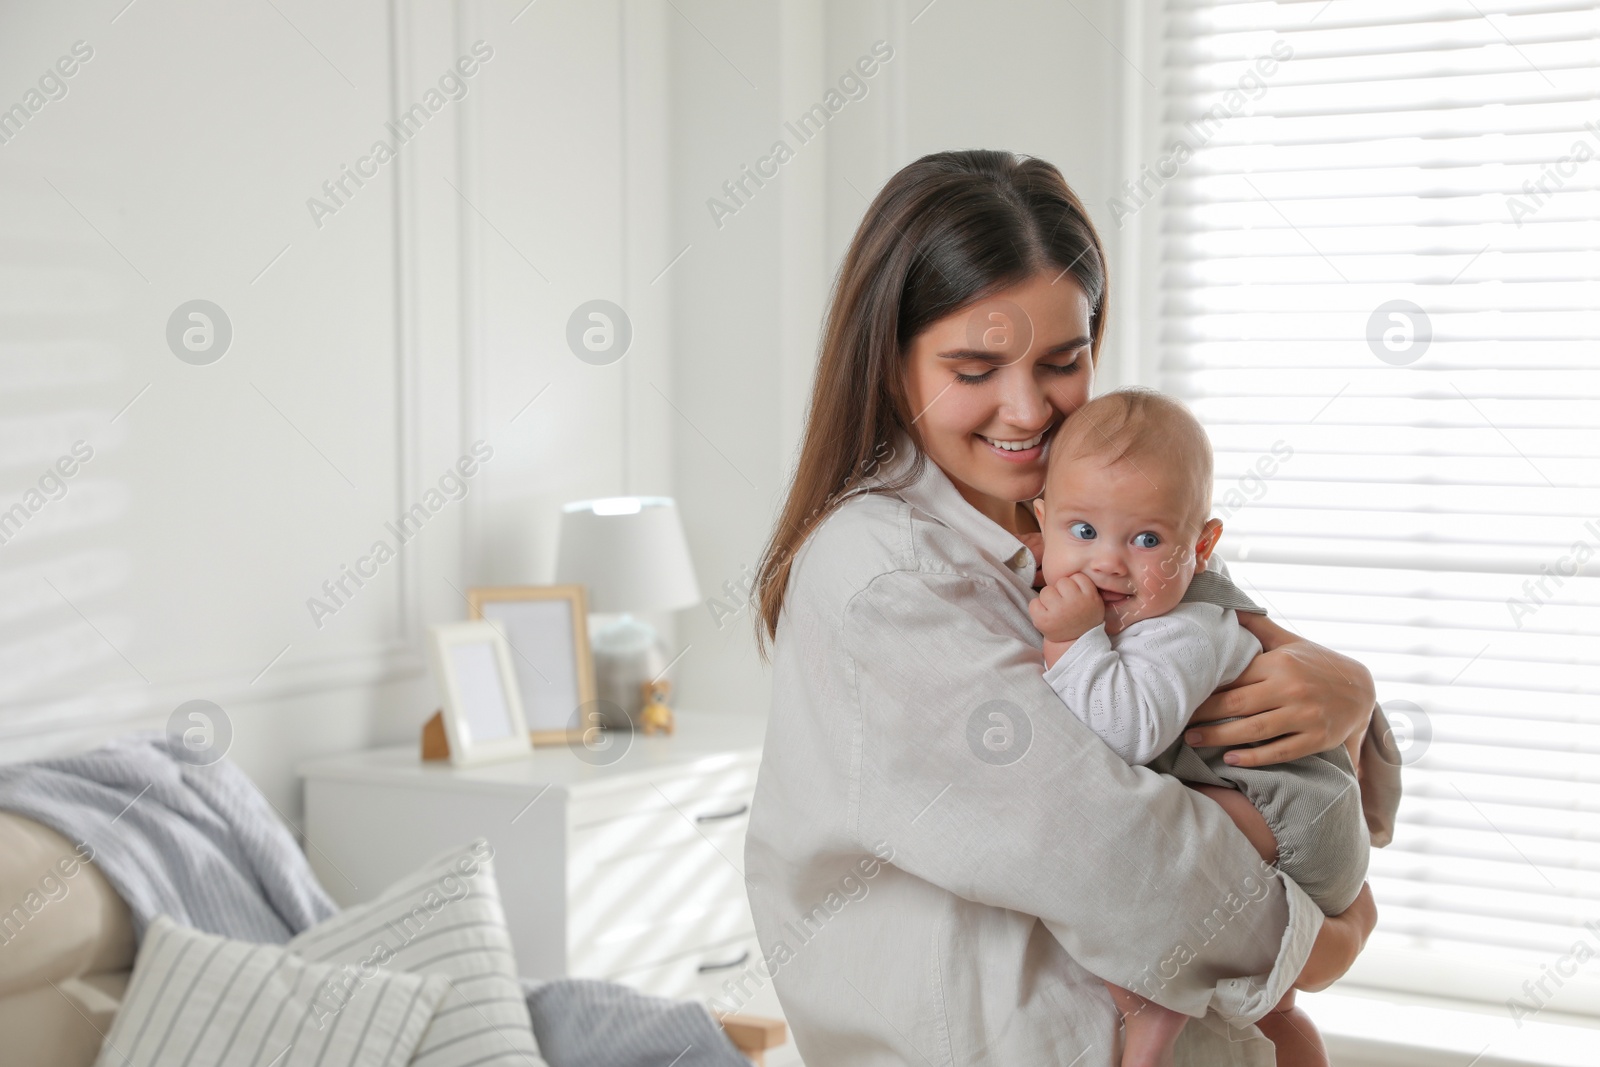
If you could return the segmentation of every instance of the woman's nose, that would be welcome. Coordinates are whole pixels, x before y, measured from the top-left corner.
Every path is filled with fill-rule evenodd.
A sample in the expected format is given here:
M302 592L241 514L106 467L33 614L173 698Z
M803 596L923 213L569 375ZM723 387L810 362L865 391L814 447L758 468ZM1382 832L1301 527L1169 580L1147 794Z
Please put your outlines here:
M1027 429L1042 429L1050 420L1053 410L1048 398L1024 360L1005 368L1007 381L1002 399L1001 417L1010 424Z

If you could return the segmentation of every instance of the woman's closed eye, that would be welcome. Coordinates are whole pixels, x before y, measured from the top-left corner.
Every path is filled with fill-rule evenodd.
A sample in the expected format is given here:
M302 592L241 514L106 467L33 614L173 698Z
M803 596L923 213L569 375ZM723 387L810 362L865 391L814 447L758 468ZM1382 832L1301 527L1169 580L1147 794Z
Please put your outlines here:
M1081 368L1081 359L1076 355L1066 363L1060 364L1044 363L1039 365L1039 369L1054 375L1068 375L1078 372Z
M1081 369L1081 360L1075 356L1070 362L1063 364L1054 364L1042 363L1037 368L1053 376L1064 376L1076 373ZM991 368L983 373L975 374L957 373L955 377L957 381L966 384L979 384L992 377L996 368Z

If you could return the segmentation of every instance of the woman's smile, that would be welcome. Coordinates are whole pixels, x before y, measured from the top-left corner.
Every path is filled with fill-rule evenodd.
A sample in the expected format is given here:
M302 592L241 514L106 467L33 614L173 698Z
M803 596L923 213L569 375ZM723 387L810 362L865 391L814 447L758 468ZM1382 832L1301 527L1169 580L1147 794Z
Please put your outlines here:
M1046 428L1033 436L1025 439L994 437L978 434L974 435L984 442L997 457L1006 463L1030 464L1042 461L1047 450L1046 438L1050 427Z

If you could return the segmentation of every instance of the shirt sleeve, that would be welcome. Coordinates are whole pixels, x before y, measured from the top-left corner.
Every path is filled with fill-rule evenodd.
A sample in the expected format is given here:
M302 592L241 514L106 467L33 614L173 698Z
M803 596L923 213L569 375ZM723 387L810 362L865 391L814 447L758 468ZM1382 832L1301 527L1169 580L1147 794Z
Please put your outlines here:
M1134 623L1113 642L1102 625L1084 634L1044 673L1044 679L1073 714L1130 765L1145 765L1179 739L1193 712L1215 689L1238 676L1261 649L1258 641L1238 623L1234 613L1209 603L1180 604L1168 614Z
M1001 616L1010 594L990 578L900 570L879 576L848 602L842 632L855 700L850 826L865 847L886 842L902 871L971 901L1037 916L1068 953L1091 973L1196 1018L1213 1009L1232 1026L1253 1023L1273 1007L1299 976L1323 916L1299 887L1261 859L1219 806L1170 777L1126 764L1064 708L1042 676L1038 650L1017 637L1014 619Z

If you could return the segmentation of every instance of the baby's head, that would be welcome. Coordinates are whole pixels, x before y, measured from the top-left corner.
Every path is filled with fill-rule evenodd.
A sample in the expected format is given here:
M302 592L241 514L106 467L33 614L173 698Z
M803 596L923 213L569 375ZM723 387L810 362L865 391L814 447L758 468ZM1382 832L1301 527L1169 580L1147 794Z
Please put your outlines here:
M1093 579L1106 603L1106 631L1115 634L1136 620L1164 615L1179 604L1197 569L1204 569L1221 531L1221 522L1211 518L1212 451L1201 425L1181 402L1150 390L1128 389L1107 393L1084 404L1058 429L1050 445L1044 494L1034 504L1044 538L1043 576L1049 584L1078 571Z

